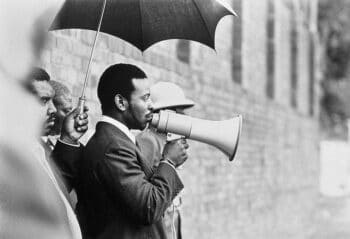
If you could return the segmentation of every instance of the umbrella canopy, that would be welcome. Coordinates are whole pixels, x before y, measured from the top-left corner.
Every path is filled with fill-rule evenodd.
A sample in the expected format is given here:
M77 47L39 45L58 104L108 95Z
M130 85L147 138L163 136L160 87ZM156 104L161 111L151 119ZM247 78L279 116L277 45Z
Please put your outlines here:
M233 11L215 0L106 0L100 31L120 38L130 43L142 51L144 51L152 45L160 41L170 39L184 39L196 41L215 49L215 30L217 25L221 18L227 15L236 15ZM56 17L50 30L69 29L82 29L97 30L99 21L104 8L104 0L67 0Z

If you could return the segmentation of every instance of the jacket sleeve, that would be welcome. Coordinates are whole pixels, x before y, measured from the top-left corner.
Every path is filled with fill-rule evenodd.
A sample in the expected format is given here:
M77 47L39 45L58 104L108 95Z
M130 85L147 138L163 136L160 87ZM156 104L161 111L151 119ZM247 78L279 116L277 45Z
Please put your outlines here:
M72 189L76 187L77 179L79 168L79 162L81 158L83 146L81 145L77 147L62 143L58 140L52 153L51 158L55 163L59 170L64 180L65 185L69 193Z
M116 199L115 202L121 202L126 206L132 217L143 224L148 225L160 220L164 212L171 203L174 197L183 189L183 185L175 170L171 166L162 163L156 169L152 177L148 180L137 159L135 152L126 147L122 148L108 148L104 155L104 160L101 160L96 170L97 176L101 182L105 185L110 195Z
M145 159L153 166L158 166L162 156L162 149L161 144L157 141L156 137L152 135L149 133L141 133L136 138L140 149Z

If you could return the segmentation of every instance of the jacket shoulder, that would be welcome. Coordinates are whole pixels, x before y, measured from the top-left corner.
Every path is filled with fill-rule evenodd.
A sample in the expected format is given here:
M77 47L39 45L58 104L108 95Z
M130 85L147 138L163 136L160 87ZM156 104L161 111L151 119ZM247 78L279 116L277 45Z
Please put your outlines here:
M99 151L100 152L105 152L112 148L113 149L124 149L134 151L136 146L127 137L124 133L117 128L113 126L106 123L100 123L97 126L95 134L93 135L89 141L86 146L87 151L95 149Z

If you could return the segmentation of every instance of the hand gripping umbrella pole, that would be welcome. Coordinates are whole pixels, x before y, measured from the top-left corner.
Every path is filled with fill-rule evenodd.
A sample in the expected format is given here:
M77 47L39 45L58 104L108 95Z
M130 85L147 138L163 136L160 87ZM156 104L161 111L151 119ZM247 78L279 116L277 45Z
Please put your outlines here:
M97 30L95 36L92 49L91 51L89 60L86 73L83 87L81 95L79 98L79 100L78 104L79 112L81 115L84 111L84 108L86 99L85 92L87 85L88 79L90 75L90 71L91 65L93 58L96 45L100 31L104 14L107 0L103 0L103 5L100 16Z

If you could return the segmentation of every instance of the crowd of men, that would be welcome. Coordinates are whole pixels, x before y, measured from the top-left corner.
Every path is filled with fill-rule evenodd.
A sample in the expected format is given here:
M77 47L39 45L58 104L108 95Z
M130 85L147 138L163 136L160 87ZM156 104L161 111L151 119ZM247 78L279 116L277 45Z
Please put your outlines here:
M168 139L166 134L160 134L153 128L148 126L153 114L165 109L183 114L185 109L193 106L194 102L186 98L181 88L170 82L160 82L151 86L146 73L136 65L117 63L107 67L100 77L97 89L97 93L101 106L102 114L94 133L85 146L78 141L87 132L89 123L87 106L82 110L73 106L71 93L68 87L57 81L45 69L31 66L36 62L38 53L34 53L31 63L18 61L13 63L28 69L18 76L16 70L5 64L4 55L0 59L0 95L1 99L0 114L0 238L17 239L25 238L110 239L114 238L129 239L149 238L170 239L181 238L180 192L184 187L177 170L187 159L188 144L184 138ZM43 29L39 19L32 17L32 26L35 36L40 38L32 42L33 46L29 51L40 51L40 42L44 41L45 34L41 34ZM136 136L129 130L137 130L141 132Z

